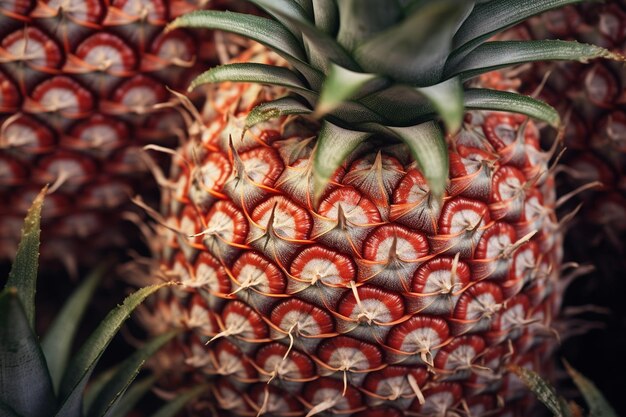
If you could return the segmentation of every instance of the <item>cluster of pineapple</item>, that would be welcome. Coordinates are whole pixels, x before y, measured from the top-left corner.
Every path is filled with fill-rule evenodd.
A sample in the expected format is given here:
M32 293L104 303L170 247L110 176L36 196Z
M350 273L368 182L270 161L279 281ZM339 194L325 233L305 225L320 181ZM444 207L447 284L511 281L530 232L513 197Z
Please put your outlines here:
M220 5L158 0L30 1L0 1L0 198L8 203L0 207L1 255L14 252L23 215L41 184L52 184L43 212L46 251L75 254L83 245L97 255L100 245L109 245L134 191L144 197L135 200L153 219L142 226L153 253L144 276L133 275L133 283L176 282L149 298L138 310L138 320L154 340L151 363L158 376L159 393L168 399L192 386L193 413L241 416L516 416L529 412L535 401L511 369L523 375L551 375L558 338L557 326L569 264L563 264L564 218L555 213L565 200L556 194L560 141L545 147L543 131L592 147L571 120L583 120L557 96L550 104L515 92L520 82L501 79L500 68L533 64L521 88L535 87L530 78L542 79L544 61L560 61L555 83L564 82L578 64L593 73L588 90L599 96L614 88L596 78L609 60L622 60L615 47L590 36L588 43L537 40L513 41L492 38L531 17L577 1L343 0L247 0L262 11L251 14L212 10ZM603 111L585 114L602 114L604 136L623 138L620 110ZM149 167L161 189L161 207L151 207L144 174ZM622 37L619 13L600 20L599 33ZM230 48L228 40L205 37L215 29L250 39ZM187 92L173 92L187 86L204 88L201 106ZM171 163L150 162L141 147L160 157L171 156ZM570 172L591 172L572 163ZM218 56L229 63L213 67Z

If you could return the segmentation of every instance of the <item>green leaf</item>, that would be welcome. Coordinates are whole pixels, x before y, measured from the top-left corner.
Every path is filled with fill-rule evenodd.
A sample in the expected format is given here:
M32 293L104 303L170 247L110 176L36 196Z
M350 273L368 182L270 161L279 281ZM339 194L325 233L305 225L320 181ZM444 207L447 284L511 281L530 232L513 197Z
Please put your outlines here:
M584 62L597 58L607 58L617 60L624 60L620 56L598 46L571 41L549 40L537 40L535 41L506 41L488 42L479 46L467 55L459 62L455 64L455 58L451 57L446 68L446 76L451 76L462 74L464 79L501 68L529 62L557 60L570 60Z
M388 76L397 80L421 87L436 84L441 81L445 62L452 46L452 39L460 21L471 9L473 2L465 0L441 0L427 4L409 16L401 23L370 38L355 49L354 54L357 63L367 72Z
M151 416L153 417L173 417L179 412L183 409L183 407L193 400L208 389L208 385L200 385L180 394L174 399L170 401L164 406Z
M431 101L446 126L449 133L456 133L462 125L464 110L464 91L462 83L458 77L454 77L441 83L429 87L419 88L417 90Z
M245 129L248 129L257 124L272 119L287 115L302 114L312 113L312 109L295 98L289 97L283 97L272 101L263 103L258 105L249 112L246 118Z
M559 114L554 108L542 101L518 94L504 91L485 89L469 89L465 91L465 108L472 110L487 110L511 112L523 114L533 118L547 123L553 127L558 128L561 122Z
M102 417L118 403L126 390L136 377L147 359L174 337L178 333L174 331L163 334L157 337L135 352L120 365L119 369L111 379L106 384L99 393L97 398L89 409L87 415L90 417Z
M301 39L302 35L301 28L302 24L311 23L310 16L296 1L292 0L246 0L249 2L254 4L272 16L290 31L296 38ZM280 10L280 13L276 13L276 10Z
M336 2L333 0L313 0L312 2L315 25L319 30L333 37L334 37L337 32L339 23L338 11Z
M464 55L497 33L540 13L567 5L580 2L585 0L493 0L477 4L454 36L454 44L455 52Z
M106 417L127 417L137 404L150 390L154 385L157 379L153 374L137 382L134 382L128 389L124 395L118 402L115 407L106 414Z
M537 399L543 403L553 414L556 417L570 417L571 414L566 402L562 397L558 396L554 388L533 371L516 365L511 365L510 370L515 373L524 384L536 395Z
M74 417L80 412L82 394L89 378L105 349L134 309L138 306L150 295L171 283L162 283L140 289L126 298L123 304L112 310L89 337L79 351L70 362L62 380L60 391L60 398L63 399L62 407L56 416L63 417Z
M347 50L352 51L361 43L376 34L390 27L397 22L398 22L402 14L402 10L399 4L394 0L388 0L383 2L379 0L343 0L338 3L340 24L337 38L340 44Z
M616 412L593 382L588 379L571 366L568 362L564 361L565 368L572 379L582 394L589 409L589 417L619 417Z
M34 200L26 216L22 230L21 240L18 246L17 253L7 281L6 287L12 287L16 288L25 313L31 328L34 330L35 316L35 298L38 268L38 260L39 256L41 211L48 188L46 185L40 192Z
M325 120L319 132L317 142L313 156L313 199L314 205L317 205L328 182L333 174L345 161L348 156L362 143L373 134L366 132L346 129L333 124Z
M422 124L406 127L402 127L375 125L371 124L369 127L372 131L376 131L397 137L408 146L414 159L417 163L427 182L431 192L435 198L442 199L447 183L449 172L449 161L446 143L443 133L437 123L431 121Z
M65 369L69 358L72 346L77 329L86 309L89 304L98 285L108 268L108 264L101 264L93 270L90 274L73 293L54 320L43 339L41 344L48 366L55 390L58 390Z
M364 73L354 72L337 65L331 64L328 75L324 82L315 111L316 117L320 117L336 109L339 105L355 96L367 83L378 78L378 75Z
M16 288L10 286L0 293L0 401L17 413L27 417L48 417L55 406L55 401L52 384L43 354L23 308Z
M312 86L317 87L321 84L323 78L321 73L308 63L306 54L299 41L281 24L271 19L247 14L207 10L201 10L186 14L177 18L167 26L167 31L182 27L220 30L237 34L260 43L284 58L299 71L301 72Z
M329 63L333 62L344 67L355 71L359 70L358 66L347 52L332 38L309 22L300 19L285 11L277 4L272 1L266 1L265 10L275 16L280 16L282 22L286 20L298 25L302 33L302 37L309 62L316 68L325 73L327 72Z
M294 72L286 68L263 64L255 63L233 63L219 66L212 68L198 76L193 80L188 90L191 90L202 84L213 83L218 83L226 81L237 82L246 82L271 85L284 87L291 91L295 91L309 101L315 101L317 98L317 93L307 88L304 84Z
M116 365L98 374L90 380L85 390L83 397L83 415L87 415L87 410L89 410L99 394L102 389L108 382L116 374L119 369L119 362Z

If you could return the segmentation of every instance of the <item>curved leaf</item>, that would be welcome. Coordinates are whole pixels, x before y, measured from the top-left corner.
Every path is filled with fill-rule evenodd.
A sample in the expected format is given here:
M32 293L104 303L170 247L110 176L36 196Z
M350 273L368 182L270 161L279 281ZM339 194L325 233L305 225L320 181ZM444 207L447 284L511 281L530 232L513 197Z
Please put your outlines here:
M539 100L526 96L514 93L502 91L486 89L469 89L465 91L465 108L473 110L487 110L511 112L523 114L535 119L543 121L553 127L558 128L561 124L559 113L551 106Z
M438 125L432 121L417 125L405 127L386 126L370 124L367 127L373 131L377 131L389 135L395 136L406 144L409 148L413 157L428 183L431 192L435 198L442 199L447 183L449 172L449 160L446 142L442 131Z
M337 32L339 24L339 20L337 6L336 2L333 0L312 0L313 12L315 25L318 29L327 34L334 37Z
M308 82L315 86L320 86L323 78L322 74L308 63L306 54L299 41L281 24L271 19L247 14L208 10L201 10L186 14L177 18L167 26L167 31L182 27L221 30L237 34L260 43L275 52L286 60L305 76Z
M360 45L354 51L354 56L358 64L367 72L388 76L397 80L421 87L435 84L441 81L446 59L452 47L452 39L460 21L471 9L473 2L465 0L440 0L419 8L419 12L412 13L400 23L389 29L377 34Z
M327 76L322 87L315 111L316 117L319 117L336 109L339 105L355 96L367 83L378 78L377 74L354 72L332 63Z
M127 297L122 305L118 306L109 313L87 340L70 362L62 380L60 391L60 397L63 401L61 410L56 415L60 417L70 417L78 415L80 411L82 394L89 378L104 351L134 309L139 305L150 295L171 283L163 283L146 287L139 290Z
M174 331L163 334L155 338L142 347L121 363L118 370L112 378L104 385L87 413L88 417L103 417L117 405L128 388L130 384L134 381L145 362L149 358L158 350L179 333Z
M324 121L318 135L317 143L313 155L313 202L316 207L329 180L333 174L345 161L348 156L362 143L373 134L366 132L346 129L333 124L328 121Z
M556 417L570 417L571 414L566 402L562 397L558 396L554 388L533 371L516 365L511 365L510 368L519 378L554 415Z
M18 295L31 328L34 330L35 316L35 298L38 268L38 264L40 240L40 231L41 211L48 188L46 185L40 192L34 200L25 218L20 242L18 246L17 252L7 280L6 287L13 287L17 289Z
M93 270L90 274L73 293L54 320L42 341L41 346L47 361L48 367L55 388L57 391L67 364L76 331L86 309L89 304L98 285L108 268L108 264L101 264Z
M454 77L441 83L428 87L416 89L431 101L446 126L449 133L456 133L461 126L463 120L464 110L464 91L462 83L458 77Z
M315 101L317 98L317 93L307 88L297 75L290 70L286 68L263 64L255 63L233 63L219 66L212 68L196 77L192 82L189 88L191 90L203 84L212 83L218 83L227 81L236 82L245 82L278 86L287 88L291 91L295 91L309 101Z
M170 401L164 406L151 416L154 417L174 417L178 412L182 410L185 405L194 399L207 390L208 390L208 386L204 385L200 385L180 394L174 399Z
M464 55L497 33L540 13L584 0L492 0L477 4L458 30L454 37L454 49L459 55Z
M266 12L277 20L295 36L299 39L303 38L301 28L302 24L311 23L310 16L296 1L292 0L247 0ZM281 11L280 13L276 13L277 9Z
M589 417L618 417L617 413L602 394L595 384L571 366L568 362L564 361L565 368L575 384L583 396L589 409Z
M291 97L284 97L272 101L263 103L258 105L249 112L246 118L245 129L248 129L257 124L279 117L287 115L302 114L310 113L313 111L309 107L296 99Z
M342 46L348 50L354 50L358 45L372 36L388 28L400 20L402 13L400 5L394 0L389 0L382 2L378 0L343 0L338 3L340 24L337 39Z
M48 417L55 406L55 401L52 384L43 353L29 324L28 319L22 306L16 288L10 287L0 293L0 401L15 412L27 417Z
M451 76L462 74L464 79L501 68L529 62L541 61L568 60L584 62L597 58L605 58L623 60L623 58L603 48L593 45L572 41L550 40L537 40L535 41L501 41L484 43L472 51L459 62L455 64L453 56L446 68L446 76Z

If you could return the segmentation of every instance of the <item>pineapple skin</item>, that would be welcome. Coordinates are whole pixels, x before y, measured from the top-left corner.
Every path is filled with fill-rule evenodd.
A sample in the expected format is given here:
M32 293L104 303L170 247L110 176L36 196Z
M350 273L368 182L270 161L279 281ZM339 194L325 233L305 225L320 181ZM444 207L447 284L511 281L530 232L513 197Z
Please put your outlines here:
M206 2L179 0L3 0L0 4L0 202L0 259L9 259L15 254L21 221L32 198L44 184L49 183L55 191L47 199L44 210L42 258L49 266L59 259L70 269L96 261L105 249L121 248L137 241L135 228L125 218L135 219L136 214L126 214L133 208L129 200L140 188L146 198L158 201L157 188L141 155L143 146L153 143L172 146L184 125L178 113L170 107L155 109L154 104L168 102L170 95L166 88L184 89L198 69L217 62L212 36L209 32L192 35L182 30L164 34L163 29L170 20L183 13L207 6Z
M157 237L152 240L159 266L148 279L177 280L182 286L142 307L137 317L149 333L158 334L175 327L188 330L151 362L161 373L163 391L174 391L183 385L211 382L205 398L195 404L195 414L295 416L334 415L367 417L398 416L521 415L534 405L521 383L505 368L512 363L546 374L556 341L552 325L562 297L560 228L555 215L554 177L548 167L551 154L540 149L537 128L523 116L489 112L468 112L461 133L449 138L451 180L442 206L430 196L425 181L403 146L375 142L359 148L333 177L317 207L311 203L310 159L318 126L305 118L288 117L258 124L242 134L246 115L255 105L281 95L279 90L256 85L223 83L210 89L205 109L195 115L188 140L178 149L163 197ZM276 58L261 48L251 48L237 60L274 63Z

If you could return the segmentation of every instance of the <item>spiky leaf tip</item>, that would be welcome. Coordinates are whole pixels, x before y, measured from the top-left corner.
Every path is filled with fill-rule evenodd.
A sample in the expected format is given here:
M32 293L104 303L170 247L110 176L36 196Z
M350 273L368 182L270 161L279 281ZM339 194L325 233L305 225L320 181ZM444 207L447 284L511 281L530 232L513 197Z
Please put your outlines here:
M539 375L533 371L516 365L511 365L507 368L517 375L522 382L536 395L537 399L545 405L555 417L572 417L572 413L565 400L558 395L554 387Z
M566 370L581 393L582 394L589 409L589 417L618 417L618 415L614 409L593 382L588 379L574 368L565 360L563 362Z

